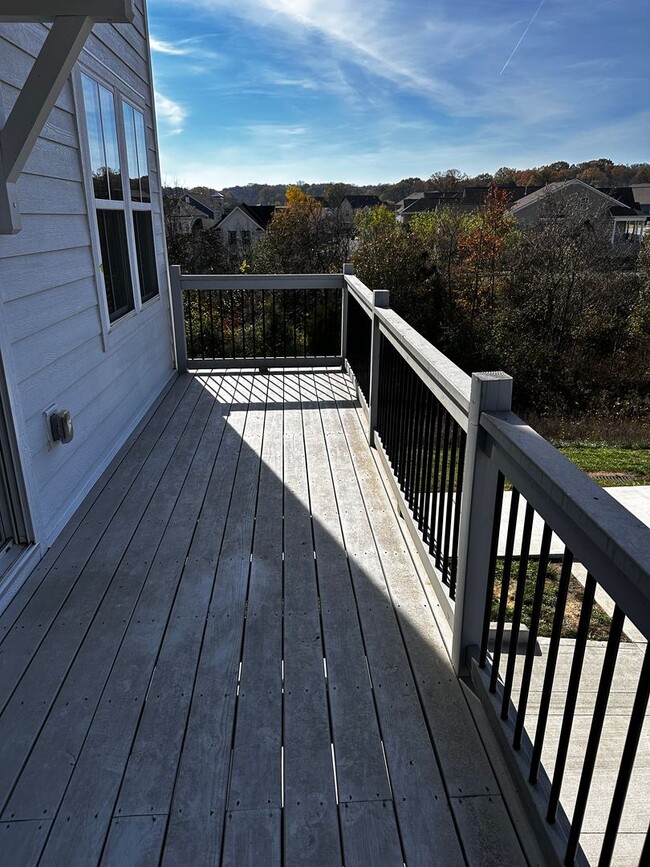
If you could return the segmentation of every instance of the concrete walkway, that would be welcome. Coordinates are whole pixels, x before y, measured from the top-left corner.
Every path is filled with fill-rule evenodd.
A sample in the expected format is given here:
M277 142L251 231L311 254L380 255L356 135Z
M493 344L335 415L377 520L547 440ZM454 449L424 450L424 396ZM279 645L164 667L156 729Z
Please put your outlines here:
M646 525L650 528L650 485L648 486L631 486L603 488L606 492L620 503ZM505 555L507 530L512 492L507 490L504 494L498 552L500 557ZM530 555L539 555L543 528L543 520L539 515L535 514L533 525L530 549ZM526 502L520 497L518 509L514 548L515 555L520 552ZM551 556L562 557L564 550L564 543L553 533L551 544Z

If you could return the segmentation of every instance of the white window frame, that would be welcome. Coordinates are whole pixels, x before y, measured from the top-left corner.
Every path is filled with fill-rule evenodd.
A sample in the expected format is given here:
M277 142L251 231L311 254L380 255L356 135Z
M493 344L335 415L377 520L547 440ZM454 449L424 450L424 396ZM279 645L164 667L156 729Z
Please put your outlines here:
M128 157L124 120L123 103L129 105L145 117L145 137L147 153L147 167L151 173L149 133L146 121L146 105L126 94L124 90L101 75L94 69L78 63L73 74L73 90L88 216L90 237L95 273L104 350L108 350L114 334L125 323L139 315L142 311L160 300L162 291L158 266L158 255L153 218L153 193L150 189L150 202L134 202L131 197ZM123 196L123 200L95 199L85 105L83 94L82 73L113 94ZM102 263L102 256L97 215L97 210L116 210L124 213L126 235L134 308L111 323ZM143 303L139 277L137 251L133 215L137 210L151 213L152 231L158 288L157 293Z

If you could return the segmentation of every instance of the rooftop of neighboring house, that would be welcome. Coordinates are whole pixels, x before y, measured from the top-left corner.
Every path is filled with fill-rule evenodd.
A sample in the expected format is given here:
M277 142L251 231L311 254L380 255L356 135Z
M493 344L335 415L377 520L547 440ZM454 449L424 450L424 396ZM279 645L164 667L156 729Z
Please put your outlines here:
M397 213L410 215L419 212L434 211L442 207L452 205L466 211L470 211L480 207L484 204L489 187L471 186L449 191L432 190L418 191L404 198L396 207ZM502 187L497 188L507 192L511 202L515 201L540 188L530 185L528 186Z
M363 208L374 207L381 205L381 201L377 195L349 195L345 197L344 201L347 201L354 210Z
M275 205L249 205L241 203L226 215L219 224L220 225L232 214L238 210L243 213L256 223L261 229L265 230L277 208Z
M532 205L541 201L546 195L566 191L578 192L582 191L589 192L603 198L603 206L607 206L611 216L627 216L632 217L639 216L643 213L639 207L633 190L629 187L600 189L587 184L579 179L571 179L565 181L550 183L519 199L509 210L516 215Z

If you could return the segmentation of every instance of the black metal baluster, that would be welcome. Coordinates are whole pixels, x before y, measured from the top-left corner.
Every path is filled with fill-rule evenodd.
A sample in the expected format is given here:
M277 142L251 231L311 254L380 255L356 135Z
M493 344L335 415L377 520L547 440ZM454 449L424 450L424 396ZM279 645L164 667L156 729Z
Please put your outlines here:
M486 665L492 606L493 605L496 564L498 556L498 545L500 532L505 478L499 470L497 477L495 494L491 544L488 568L488 573L481 644L479 658L479 664L482 669Z
M564 774L578 694L596 586L596 580L589 574L586 581L577 635L575 640L574 653L568 686L566 694L564 711L547 813L547 820L550 824L555 821Z
M229 294L230 294L230 305L231 331L232 353L232 357L233 359L237 357L236 352L235 329L235 307L234 290L231 290Z
M411 392L409 401L407 405L407 422L405 442L404 483L404 498L410 509L412 471L415 443L415 416L420 378L411 371Z
M635 759L641 734L644 725L646 711L650 694L650 645L646 645L643 664L633 706L613 797L599 860L599 867L607 867L611 862ZM640 864L649 863L641 859Z
M400 490L404 491L404 461L407 443L408 429L408 413L410 401L411 372L409 366L404 360L400 358L400 365L403 372L402 380L403 384L400 395L401 404L399 437L397 445L397 470L396 474Z
M266 290L262 289L260 293L262 301L262 342L263 346L262 351L262 357L266 358L268 353L267 341L266 326Z
M445 409L444 414L444 430L442 444L442 457L440 469L440 489L438 495L438 503L437 526L436 536L437 540L435 556L436 567L440 569L442 560L443 540L443 534L445 514L445 498L448 470L450 419L450 415Z
M318 292L315 288L313 291L313 301L312 326L311 343L310 347L311 351L310 355L314 358L317 354L316 350L317 348L317 342L316 338L317 332L317 310ZM326 346L324 355L328 354Z
M225 359L226 356L225 349L224 316L223 294L222 290L218 292L219 306L220 325L221 335L221 358Z
M456 458L458 439L458 426L455 420L451 419L452 434L449 465L449 480L446 500L445 517L444 546L444 550L442 563L443 567L443 582L450 585L450 593L451 591L451 579L449 565L452 517L454 513L453 503L456 466Z
M242 351L242 359L247 357L246 351L245 328L245 313L244 290L241 290L241 329Z
M186 326L186 334L188 334L189 341L190 357L195 359L194 342L194 331L191 304L192 306L192 295L191 290L184 290L183 295Z
M544 522L540 551L535 589L530 618L529 634L519 696L513 741L513 749L519 750L521 745L536 649L538 631L545 586L546 582L552 531L549 525Z
M456 482L456 486L454 510L453 531L451 558L450 598L455 599L457 576L460 520L463 485L464 463L465 458L466 438L466 433L462 429L460 432L460 441L458 453L458 469Z
M434 418L434 398L428 386L425 390L425 403L424 424L422 438L422 461L420 470L421 476L421 481L418 511L418 528L424 541L426 542L427 496L431 472L432 455L431 450L431 431Z
M548 650L539 710L537 716L537 722L529 775L529 782L534 785L537 781L552 693L566 605L573 561L573 554L565 547L550 640Z
M212 291L208 291L207 297L208 299L208 303L210 327L210 358L216 358L215 346L214 329L213 304Z
M508 719L509 706L514 676L518 641L527 575L527 571L534 514L534 509L527 502L525 511L516 585L514 606L512 615L510 641L503 691L501 714L502 719Z
M434 455L433 473L429 495L430 499L429 514L429 530L428 534L429 544L429 553L433 555L437 546L436 531L435 532L438 511L439 497L439 483L442 437L445 418L447 414L442 405L436 400L436 421Z
M416 406L415 437L414 435L415 450L410 488L410 504L414 520L419 521L419 512L420 494L422 487L422 480L421 476L424 442L424 420L426 405L426 394L428 390L421 378L418 377L419 381Z
M296 358L297 356L297 293L297 289L292 290L293 300L293 357Z
M287 296L288 290L284 289L282 293L283 309L283 354L285 358L288 357L287 346Z
M303 357L307 357L307 293L307 289L302 290L303 306Z
M625 616L622 610L615 605L596 698L582 769L565 856L565 864L573 864L577 851L595 767L596 760L606 714Z
M511 570L512 566L514 542L517 522L519 499L519 492L514 488L511 493L511 499L507 535L498 613L490 683L490 692L496 692L503 638L504 627L506 615Z
M277 329L276 306L276 291L274 288L272 291L272 329L273 351L273 357L277 357L277 350L278 346L277 341Z
M197 290L198 302L199 330L201 350L201 358L205 360L206 356L205 349L204 330L203 321L203 316L201 306L201 291Z
M255 322L256 318L255 301L256 290L251 290L251 303L252 325L252 357L257 359L256 334L256 329Z

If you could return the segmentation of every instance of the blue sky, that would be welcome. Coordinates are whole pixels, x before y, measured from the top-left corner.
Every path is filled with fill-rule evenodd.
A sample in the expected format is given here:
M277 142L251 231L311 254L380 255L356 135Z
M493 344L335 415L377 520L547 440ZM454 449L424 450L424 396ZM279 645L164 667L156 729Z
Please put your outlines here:
M604 156L625 163L650 161L649 0L430 0L428 0L148 0L164 181L218 188L251 182L340 181L359 184L396 181L454 167L471 174L506 166L525 168L565 159L572 163Z

